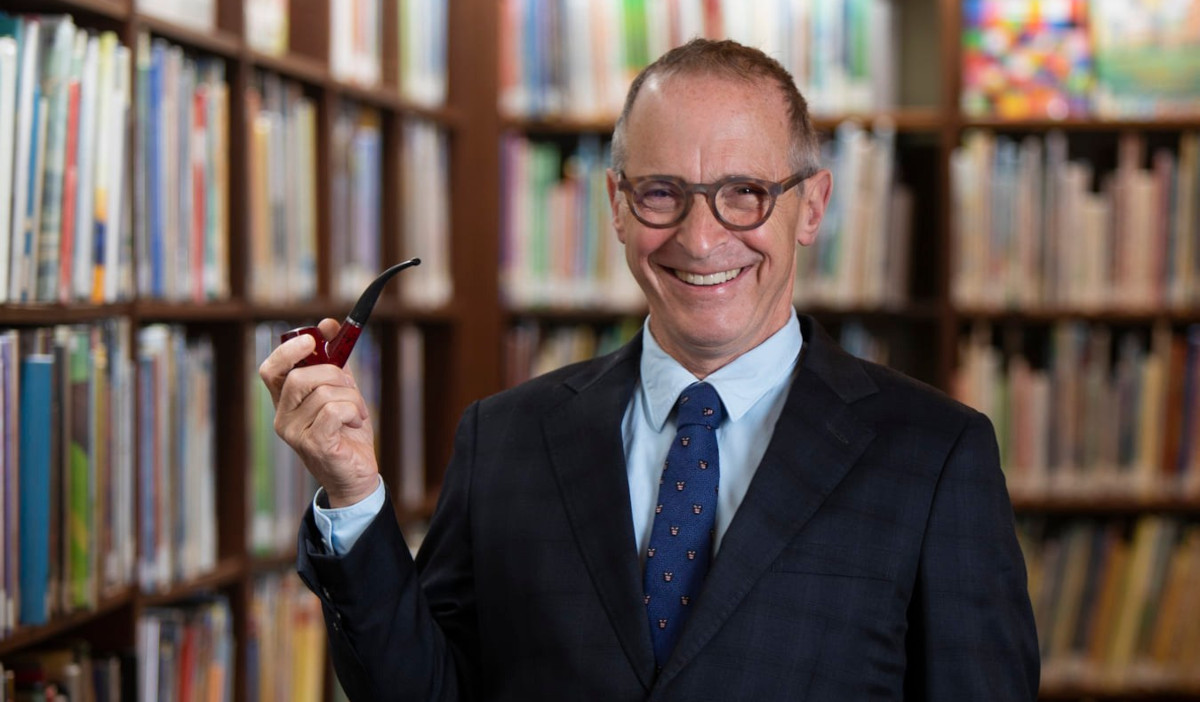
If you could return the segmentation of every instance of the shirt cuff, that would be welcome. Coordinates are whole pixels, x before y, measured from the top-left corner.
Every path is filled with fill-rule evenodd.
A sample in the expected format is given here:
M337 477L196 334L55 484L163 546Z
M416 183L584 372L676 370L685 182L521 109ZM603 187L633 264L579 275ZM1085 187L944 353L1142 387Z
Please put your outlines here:
M315 521L327 553L336 556L343 556L351 550L356 542L383 507L386 494L382 478L380 475L377 488L367 497L355 504L339 508L322 507L320 503L328 503L323 488L319 488L314 496L312 506Z

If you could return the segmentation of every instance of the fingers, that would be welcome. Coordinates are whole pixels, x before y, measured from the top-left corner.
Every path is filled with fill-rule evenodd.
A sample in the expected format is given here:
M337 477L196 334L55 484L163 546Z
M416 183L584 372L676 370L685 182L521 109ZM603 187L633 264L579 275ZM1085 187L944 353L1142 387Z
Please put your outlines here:
M259 375L271 394L273 402L278 407L281 392L286 378L298 363L312 354L316 341L306 334L301 334L277 346L259 367ZM340 322L331 318L324 318L317 326L326 340L332 339L340 329Z
M316 341L304 333L277 346L260 365L259 372L260 377L270 392L274 404L278 407L281 391L287 376L297 363L312 354Z
M318 325L318 327L327 340L331 340L339 330L341 325L336 319L330 318L324 318Z
M314 414L322 406L331 402L351 402L357 407L364 420L367 416L366 403L351 374L332 365L323 365L293 369L286 378L280 392L280 398L277 404L277 414L284 414L302 412L308 415Z
M365 401L349 376L330 365L294 370L286 382L277 410L275 420L275 432L290 445L303 453L324 453L323 447L337 442L337 434L346 428L361 429L367 424L369 418Z

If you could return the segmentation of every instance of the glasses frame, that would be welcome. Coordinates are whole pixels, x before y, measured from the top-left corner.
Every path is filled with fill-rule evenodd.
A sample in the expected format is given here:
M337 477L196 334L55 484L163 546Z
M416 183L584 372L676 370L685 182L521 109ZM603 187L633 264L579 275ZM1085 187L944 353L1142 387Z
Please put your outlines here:
M628 177L624 171L618 171L618 189L626 194L631 212L640 223L650 228L664 229L676 226L685 220L691 210L696 194L703 194L715 219L727 229L738 231L749 231L762 226L770 217L780 195L810 178L814 173L798 172L780 182L737 175L730 176L711 183L691 183L679 177L667 175L655 175ZM718 211L716 197L720 189L732 183L750 183L765 189L771 199L761 220L749 225L738 225L727 221ZM648 221L638 212L637 199L635 188L640 184L649 181L664 181L676 185L684 194L684 204L678 215L671 222L659 223Z

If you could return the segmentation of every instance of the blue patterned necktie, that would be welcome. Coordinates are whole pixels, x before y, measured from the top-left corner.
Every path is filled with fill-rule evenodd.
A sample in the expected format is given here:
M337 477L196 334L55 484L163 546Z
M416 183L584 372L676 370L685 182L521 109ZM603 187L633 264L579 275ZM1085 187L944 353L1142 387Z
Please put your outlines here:
M655 516L644 568L644 595L657 665L661 668L675 646L690 610L694 606L711 560L719 471L716 429L723 417L719 396L710 384L700 382L689 386L681 394L677 402L677 434L670 447L660 482Z

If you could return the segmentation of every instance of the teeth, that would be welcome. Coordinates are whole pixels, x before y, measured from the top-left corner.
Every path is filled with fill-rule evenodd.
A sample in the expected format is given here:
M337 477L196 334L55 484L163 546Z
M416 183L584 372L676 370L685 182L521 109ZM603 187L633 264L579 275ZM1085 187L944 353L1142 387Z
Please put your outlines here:
M681 280L691 285L704 286L711 286L723 283L736 277L742 269L739 268L713 274L703 275L690 273L678 270L674 271L676 276Z

